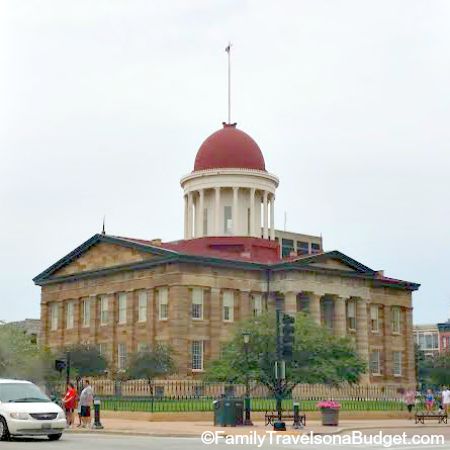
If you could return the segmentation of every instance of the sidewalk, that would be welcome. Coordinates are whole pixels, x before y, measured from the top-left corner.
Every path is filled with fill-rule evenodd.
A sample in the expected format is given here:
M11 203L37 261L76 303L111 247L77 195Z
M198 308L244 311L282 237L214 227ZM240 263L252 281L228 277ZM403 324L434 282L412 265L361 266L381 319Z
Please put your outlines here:
M272 430L271 426L264 427L264 422L255 422L253 427L214 427L211 422L155 422L108 418L106 418L101 420L105 429L101 430L72 429L66 431L77 433L104 433L154 436L177 437L200 437L204 431L214 431L223 430L226 435L240 435L254 432L265 435L266 431ZM322 426L320 421L311 420L303 430L293 430L291 423L287 423L287 434L294 434L311 433L318 434L334 434L356 430L379 429L397 429L414 428L418 429L426 427L447 427L450 425L440 424L432 422L426 425L415 425L414 420L396 419L389 420L341 420L338 427Z

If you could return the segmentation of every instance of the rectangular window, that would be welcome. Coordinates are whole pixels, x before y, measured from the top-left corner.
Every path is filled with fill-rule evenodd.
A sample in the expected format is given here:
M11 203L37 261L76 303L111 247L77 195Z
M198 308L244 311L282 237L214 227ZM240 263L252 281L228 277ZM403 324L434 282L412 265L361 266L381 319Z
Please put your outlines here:
M315 243L311 243L311 253L320 253L321 249L320 244Z
M91 304L90 299L84 299L82 303L82 321L83 327L89 327L90 325L90 314Z
M121 324L126 324L127 320L127 294L125 293L120 293L118 297L118 305L119 309L118 314L118 323Z
M58 309L59 305L57 303L53 303L51 306L51 330L54 331L58 329Z
M204 346L204 342L202 341L192 341L192 370L195 371L202 371L203 369L203 360Z
M126 367L127 361L127 351L126 344L124 343L119 343L118 346L118 369L123 371Z
M108 354L108 344L106 343L99 343L98 346L98 350L100 354L101 355L105 358L107 358Z
M370 308L370 315L371 331L375 333L379 331L379 306L377 305L371 305Z
M375 375L379 375L381 374L380 367L380 351L378 350L373 350L370 354L370 370L371 374Z
M396 306L395 306L391 308L392 320L392 333L399 334L400 332L401 324L400 326L401 320L401 312L400 307Z
M434 349L438 350L439 346L438 341L438 335L437 333L433 333L433 349Z
M138 295L138 321L141 322L146 322L147 318L147 312L148 296L146 291L140 291Z
M419 333L418 336L418 343L419 347L421 350L425 350L425 335L423 333Z
M227 236L232 234L232 210L231 206L225 206L224 209L224 232Z
M334 326L334 301L328 298L323 298L320 303L321 311L321 321L322 325L323 325L330 330L333 330Z
M74 302L70 301L66 304L66 328L68 329L72 329L74 325Z
M202 288L195 288L193 289L192 290L192 308L191 313L192 319L195 319L199 320L203 319L203 296L204 292Z
M208 235L208 209L206 208L204 208L203 217L203 235L206 236Z
M304 255L309 254L309 243L307 242L301 241L297 241L297 255Z
M100 324L103 325L107 325L109 320L109 301L108 297L104 296L103 295L100 299Z
M284 239L284 237L281 241L282 245L282 257L286 257L290 256L291 252L294 252L294 241L290 239Z
M347 305L347 325L349 330L356 330L356 322L355 301L353 300L348 300Z
M234 292L232 291L224 291L223 294L223 321L230 322L234 321Z
M137 351L140 352L147 352L149 350L149 346L147 342L139 342L137 347Z
M167 320L168 318L168 288L159 288L157 292L158 292L159 317L159 320Z
M253 316L256 317L260 316L263 312L263 308L262 295L260 294L253 294Z
M393 375L396 376L401 376L402 374L402 352L398 351L393 351Z

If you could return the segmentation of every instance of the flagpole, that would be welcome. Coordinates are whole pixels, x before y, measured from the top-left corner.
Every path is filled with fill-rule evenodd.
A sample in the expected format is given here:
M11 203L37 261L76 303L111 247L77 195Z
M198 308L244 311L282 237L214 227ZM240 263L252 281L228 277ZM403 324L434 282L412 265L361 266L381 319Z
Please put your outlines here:
M228 124L231 124L231 44L232 46L231 41L226 48L226 51L228 55Z

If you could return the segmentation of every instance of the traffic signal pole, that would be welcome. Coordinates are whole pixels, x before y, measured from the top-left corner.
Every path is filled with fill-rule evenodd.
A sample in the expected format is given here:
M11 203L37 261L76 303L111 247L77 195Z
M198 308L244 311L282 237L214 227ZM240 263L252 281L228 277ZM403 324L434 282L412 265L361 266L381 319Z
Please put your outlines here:
M70 352L67 352L66 355L66 384L67 386L70 381L70 371L71 367Z
M282 376L284 371L282 369L283 364L282 359L282 344L281 325L282 305L283 307L281 298L277 297L276 300L276 362L275 366L276 388L276 406L278 418L278 422L282 422Z

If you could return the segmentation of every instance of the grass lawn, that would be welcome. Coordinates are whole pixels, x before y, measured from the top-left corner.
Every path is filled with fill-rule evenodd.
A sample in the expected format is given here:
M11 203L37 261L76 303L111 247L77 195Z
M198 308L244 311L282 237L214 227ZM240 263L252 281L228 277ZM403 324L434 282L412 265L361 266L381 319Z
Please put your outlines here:
M156 399L152 402L150 398L116 398L106 397L102 399L102 410L123 411L154 412L168 412L213 411L212 401L214 400L210 398L188 399ZM340 400L341 408L342 411L399 411L405 409L403 402L392 400ZM251 400L251 407L253 411L275 410L275 399L256 398ZM316 411L317 400L305 400L299 402L301 411ZM283 409L288 410L293 410L293 400L283 400Z

